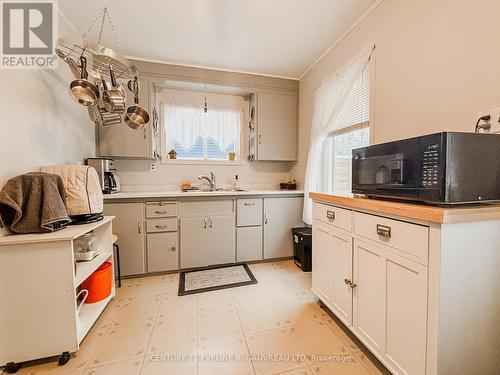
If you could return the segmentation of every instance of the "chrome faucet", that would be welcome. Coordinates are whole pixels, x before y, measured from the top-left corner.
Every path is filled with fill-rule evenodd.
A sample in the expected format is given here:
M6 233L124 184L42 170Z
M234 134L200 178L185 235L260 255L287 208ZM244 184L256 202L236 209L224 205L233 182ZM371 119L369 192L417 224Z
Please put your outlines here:
M197 178L200 180L207 180L210 185L210 191L215 191L216 189L216 178L214 173L212 172L210 172L209 176L205 175L201 175Z

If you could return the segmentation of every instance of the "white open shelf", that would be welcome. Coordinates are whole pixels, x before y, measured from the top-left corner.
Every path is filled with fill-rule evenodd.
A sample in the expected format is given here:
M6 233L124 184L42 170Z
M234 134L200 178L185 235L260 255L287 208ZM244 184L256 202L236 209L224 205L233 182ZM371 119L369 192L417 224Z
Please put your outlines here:
M112 253L106 252L102 252L93 259L89 261L82 261L76 263L75 284L75 288L81 285L82 282L86 279L106 261L112 257Z
M112 298L115 296L115 290L113 287L111 294L105 299L96 303L86 304L83 305L77 318L77 335L78 343L80 344L98 318Z

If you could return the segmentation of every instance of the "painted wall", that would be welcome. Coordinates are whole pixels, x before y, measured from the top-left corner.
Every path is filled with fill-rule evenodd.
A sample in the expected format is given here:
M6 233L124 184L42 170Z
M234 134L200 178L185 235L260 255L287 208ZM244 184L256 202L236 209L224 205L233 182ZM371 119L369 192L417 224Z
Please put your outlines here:
M376 43L374 95L374 116L372 120L373 142L378 143L446 130L473 131L479 111L500 107L500 34L497 29L500 24L500 2L496 0L421 0L417 1L401 0L385 0L354 29L313 68L300 80L299 141L299 161L292 171L303 182L308 149L313 106L313 97L323 78L332 73L371 42Z
M44 165L81 162L86 158L95 155L95 140L94 127L88 118L86 109L73 101L68 92L69 82L73 79L65 63L59 61L59 68L55 70L0 70L0 100L2 111L1 119L0 156L0 187L4 184L6 180L16 175L37 170Z

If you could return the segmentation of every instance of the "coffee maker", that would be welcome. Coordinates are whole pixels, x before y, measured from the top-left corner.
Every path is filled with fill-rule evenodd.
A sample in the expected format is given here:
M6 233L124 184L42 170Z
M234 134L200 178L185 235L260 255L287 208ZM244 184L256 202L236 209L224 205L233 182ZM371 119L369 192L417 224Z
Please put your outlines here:
M104 194L111 194L116 193L120 191L120 181L119 176L116 169L114 165L114 160L107 158L87 158L87 164L97 170L101 187Z

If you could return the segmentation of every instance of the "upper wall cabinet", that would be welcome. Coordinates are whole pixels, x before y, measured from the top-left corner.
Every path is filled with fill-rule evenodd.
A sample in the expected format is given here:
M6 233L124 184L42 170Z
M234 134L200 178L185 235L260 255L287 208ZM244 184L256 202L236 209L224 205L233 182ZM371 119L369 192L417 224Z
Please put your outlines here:
M153 122L154 94L154 86L152 82L144 79L140 79L139 104L148 110L151 119L148 125L142 130L135 130L130 128L123 122L117 125L103 126L98 126L96 143L97 141L96 153L102 157L120 158L141 159L156 159L156 133ZM133 105L134 101L133 94L127 89L127 100L126 107Z
M297 161L297 123L298 99L296 93L262 91L251 95L250 100L250 108L251 120L253 115L253 121L250 122L250 160L273 161Z

